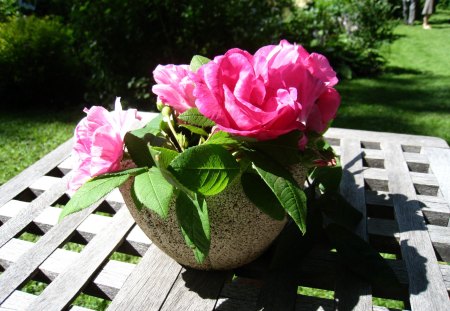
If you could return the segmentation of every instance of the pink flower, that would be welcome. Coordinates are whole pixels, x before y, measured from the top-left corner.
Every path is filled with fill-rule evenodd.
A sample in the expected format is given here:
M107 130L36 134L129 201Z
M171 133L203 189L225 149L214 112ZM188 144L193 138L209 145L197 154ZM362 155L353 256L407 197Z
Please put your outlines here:
M152 87L152 92L156 94L159 100L168 105L178 112L181 113L190 108L195 107L195 99L193 95L194 84L189 75L190 71L188 65L167 65L163 66L159 64L153 72L154 79L158 83Z
M279 45L266 46L258 50L254 56L245 51L234 49L228 51L225 55L217 57L207 64L202 66L193 78L196 84L194 95L196 99L195 103L201 113L216 122L219 129L238 135L254 137L260 140L272 139L296 129L304 131L310 130L318 132L324 131L336 112L340 102L339 94L332 88L337 82L336 74L332 69L324 56L315 53L310 54L299 45L294 45L282 40Z
M79 187L91 178L104 173L116 171L120 169L120 164L123 154L124 145L123 140L126 132L139 128L141 126L139 117L136 109L122 110L120 98L116 98L115 111L111 112L102 107L94 106L89 109L83 109L87 116L80 121L75 130L75 143L73 149L73 156L76 162L68 185L69 193L73 194Z

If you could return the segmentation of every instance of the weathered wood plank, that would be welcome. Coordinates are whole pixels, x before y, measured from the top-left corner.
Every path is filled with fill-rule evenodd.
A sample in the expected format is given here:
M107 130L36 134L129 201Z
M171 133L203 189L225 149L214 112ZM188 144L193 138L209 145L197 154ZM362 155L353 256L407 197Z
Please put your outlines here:
M257 305L256 301L241 300L237 299L229 298L220 298L217 302L217 303L214 310L221 311L251 311L262 310L258 308L257 309Z
M60 310L68 306L89 280L92 279L94 274L122 240L125 235L131 228L134 222L127 209L124 207L117 212L112 219L109 226L96 236L82 251L78 260L71 265L70 268L59 274L33 302L30 306L30 310ZM61 227L57 225L55 228Z
M427 157L423 154L417 153L403 152L404 158L407 163L410 170L411 171L426 173L430 172L429 171L429 161ZM376 160L384 164L384 154L382 150L374 149L363 149L363 153L365 160L369 159Z
M450 262L450 228L441 226L427 225L431 241L434 248L441 258L445 261ZM393 237L399 240L399 231L397 223L395 220L381 219L373 218L368 219L368 228L369 234L374 235L389 237Z
M346 137L353 138L364 141L381 142L392 142L406 146L410 145L415 146L448 148L446 141L440 138L434 137L414 135L392 133L369 131L349 129L335 128L329 128L325 134L325 137L331 139L341 139Z
M36 217L40 214L45 207L49 205L55 201L62 195L63 195L67 188L66 183L66 178L63 178L61 181L56 183L52 188L45 192L30 203L27 207L22 209L14 218L9 220L5 224L0 227L0 247L20 232Z
M322 298L299 295L297 299L297 301L295 311L329 311L336 310L333 301L329 299L324 299ZM343 310L347 310L345 309L340 309Z
M183 269L176 280L160 311L184 310L190 310L194 311L201 310L213 310L226 277L227 277L228 272L208 271L200 271L189 269Z
M111 218L101 215L91 214L77 227L76 232L79 236L79 237L75 235L75 242L79 242L84 243L88 242L106 226L107 226ZM143 256L151 243L150 240L137 225L136 225L126 237L124 243L120 245L118 251ZM32 221L38 229L45 233L58 223L58 219L61 209L50 206L48 206ZM13 218L24 208L28 205L28 203L14 200L12 200L0 208L0 221L6 222L11 218Z
M362 154L361 145L360 141L352 138L343 138L341 141L341 161L343 168L343 173L340 188L341 194L347 199L350 204L362 214L362 219L356 228L355 233L363 239L367 241L368 237L367 232L367 225L366 221L367 217L365 201L365 195L363 169ZM371 287L367 282L352 274L345 268L341 266L339 270L338 277L336 282L335 297L336 308L340 310L372 310L372 304Z
M16 289L0 306L0 311L22 310L25 310L31 303L35 298L36 297L35 295L24 292L17 290Z
M450 262L450 227L444 227L432 225L428 225L429 234L434 247L439 255L443 261Z
M5 223L10 219L16 216L22 209L26 208L29 204L29 202L25 202L16 200L11 200L5 204L1 207L0 208L0 221L1 223Z
M417 195L417 198L420 203L422 211L426 218L429 223L435 225L443 226L447 226L449 220L450 214L450 208L449 206L442 197L437 197L421 195ZM366 193L366 204L380 206L393 207L393 202L391 196L389 192L379 191L375 191L367 190Z
M137 266L128 278L117 295L108 308L109 311L116 310L159 310L166 298L173 285L181 271L182 267L152 244Z
M54 167L68 156L73 144L72 139L67 141L26 169L0 187L0 206L3 206L7 202L12 199L18 194L27 188L31 184Z
M56 183L61 181L61 178L57 177L50 176L46 176L44 175L39 178L31 184L28 188L37 196L38 196L44 192L52 188Z
M389 180L389 188L392 194L395 212L400 232L400 243L403 257L405 261L409 278L409 282L410 302L413 309L420 310L428 309L441 310L450 310L450 304L443 280L434 252L415 191L408 168L404 160L401 147L397 143L387 142L381 145L386 157L385 162Z
M439 184L436 178L432 174L413 172L409 172L413 183L416 184L428 186L433 187L439 187ZM364 175L365 179L369 179L383 181L388 181L387 173L385 169L374 168L370 167L371 168L364 168Z
M430 162L431 169L433 173L439 182L441 193L446 200L450 205L450 149L436 148L423 148L422 153L426 155ZM450 220L449 218L448 226L450 226Z
M8 299L4 303L0 305L0 311L15 311L15 310L19 311L24 310L33 302L36 297L35 295L20 291L14 291ZM71 311L94 311L87 308L76 306L72 306L68 309Z
M256 302L260 294L261 290L262 282L258 280L250 279L249 278L237 277L236 279L225 282L221 291L220 296L224 298L228 298L236 300L240 300L251 301L256 304Z
M15 289L34 273L41 263L60 245L70 236L75 229L98 205L94 205L78 213L70 215L61 221L60 225L54 227L37 241L37 243L25 254L21 257L4 272L0 277L0 303L4 301ZM19 217L16 217L5 224L4 226L0 227L0 230L16 219ZM46 192L38 198L40 198L48 192Z
M112 260L109 260L94 279L91 286L84 289L84 293L112 300L115 296L127 278L135 267L134 264ZM53 280L61 273L67 269L81 257L79 253L58 248L39 266L39 272L48 280ZM34 243L17 239L11 239L4 247L0 248L0 266L6 269L28 251L33 247Z

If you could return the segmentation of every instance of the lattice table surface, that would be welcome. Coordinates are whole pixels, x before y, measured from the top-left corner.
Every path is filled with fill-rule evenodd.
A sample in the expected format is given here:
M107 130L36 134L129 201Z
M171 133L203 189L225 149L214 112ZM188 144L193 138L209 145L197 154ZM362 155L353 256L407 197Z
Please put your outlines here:
M396 259L387 260L407 290L394 293L382 288L374 288L362 280L346 272L338 262L335 253L326 248L316 247L295 272L297 286L329 290L333 298L312 297L286 291L282 283L268 286L264 282L264 259L232 272L203 272L185 269L161 252L134 223L118 191L114 191L101 202L58 223L59 207L68 201L66 190L67 174L71 169L70 153L72 142L68 141L0 187L0 310L90 310L72 303L82 293L110 301L108 310L252 310L263 308L267 310L387 310L376 305L374 297L404 301L406 310L450 310L449 294L450 286L450 231L449 224L450 206L450 149L443 139L430 137L330 128L325 136L340 156L344 171L341 190L346 197L365 216L356 232L380 252L394 254ZM23 288L31 279L47 284L39 295L23 292ZM76 242L83 251L77 252L64 246ZM127 253L133 262L123 261L117 253ZM34 242L22 238L25 232L35 236Z

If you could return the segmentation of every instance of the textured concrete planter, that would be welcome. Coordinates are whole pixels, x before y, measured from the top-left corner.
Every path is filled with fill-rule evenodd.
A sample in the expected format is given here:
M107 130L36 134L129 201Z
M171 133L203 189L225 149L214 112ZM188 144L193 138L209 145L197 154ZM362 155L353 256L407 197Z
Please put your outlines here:
M206 198L210 222L211 234L211 243L209 255L202 264L198 264L195 259L192 250L186 246L177 221L173 199L168 218L164 221L155 213L147 209L138 210L130 196L131 180L124 184L120 189L129 210L138 225L155 244L168 255L181 264L190 267L203 270L224 270L241 266L252 261L262 254L280 233L286 223L286 219L282 221L275 220L263 213L247 199L244 193L239 178L238 178L224 191L218 195ZM299 185L303 185L306 174L305 169L299 166L295 166L292 171Z

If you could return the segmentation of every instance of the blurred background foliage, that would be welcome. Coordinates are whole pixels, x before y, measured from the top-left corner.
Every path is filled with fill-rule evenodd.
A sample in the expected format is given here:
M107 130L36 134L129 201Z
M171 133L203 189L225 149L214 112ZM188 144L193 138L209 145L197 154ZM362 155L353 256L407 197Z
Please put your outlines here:
M149 87L153 84L152 73L157 64L188 63L195 53L210 57L221 54L233 47L239 47L252 53L262 45L278 43L281 38L304 45L308 50L318 52L327 56L341 77L349 78L374 74L382 70L384 61L380 54L380 47L393 39L393 13L395 6L392 0L215 0L137 0L133 1L111 0L84 0L74 1L52 0L30 0L26 1L0 0L0 95L3 105L19 109L31 107L60 108L77 105L110 104L115 96L122 96L125 101L144 110L151 110L153 105Z

